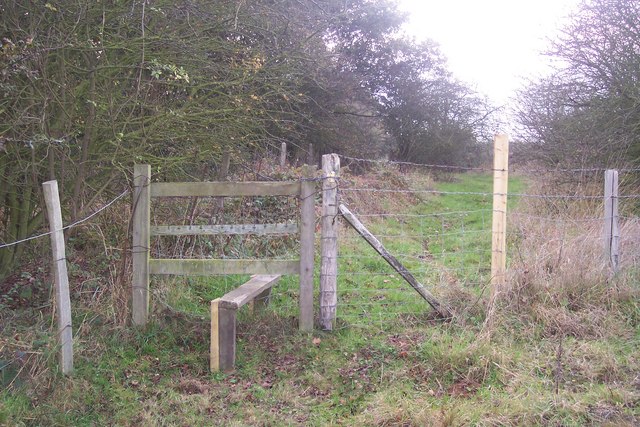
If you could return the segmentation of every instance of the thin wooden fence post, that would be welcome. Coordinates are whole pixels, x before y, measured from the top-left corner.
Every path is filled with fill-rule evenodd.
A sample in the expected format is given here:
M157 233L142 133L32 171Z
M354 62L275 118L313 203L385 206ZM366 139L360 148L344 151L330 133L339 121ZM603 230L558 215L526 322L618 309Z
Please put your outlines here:
M491 269L492 301L502 288L505 282L506 264L506 225L508 181L508 170L509 140L507 135L496 135L494 142L494 172L493 195L492 236L492 254Z
M132 287L132 320L134 325L142 326L146 324L149 310L149 261L150 239L150 188L151 170L150 165L134 165L133 223L132 266L133 270Z
M604 229L604 246L606 258L614 273L618 272L620 252L620 234L619 225L618 202L619 195L618 188L618 170L606 170L605 175L604 198L604 216L605 220Z
M280 167L283 167L283 169L286 165L287 148L287 144L283 142L282 144L281 142L280 157Z
M226 149L223 153L219 168L217 172L217 180L223 182L221 181L226 181L229 172L231 155L230 150ZM218 209L224 209L224 199L225 198L221 197L216 199Z
M222 156L217 174L217 181L225 181L227 177L229 172L231 155L230 150L224 150Z
M308 153L307 164L310 165L314 165L315 163L315 156L313 143L309 143L308 146Z
M338 181L340 170L340 160L338 154L328 154L322 156L323 181L322 186L322 222L321 255L320 292L320 325L323 330L332 330L336 319L337 299L337 255L338 221Z
M58 315L58 342L60 346L60 366L64 375L70 374L73 370L73 345L71 311L68 275L66 261L65 245L57 180L43 183L43 188L51 234L51 242L55 287L56 307Z
M309 331L313 330L313 286L314 264L315 202L315 184L313 180L313 168L306 165L303 169L303 179L301 183L301 191L300 195L301 201L300 251L300 285L299 306L300 310L299 327L300 331Z

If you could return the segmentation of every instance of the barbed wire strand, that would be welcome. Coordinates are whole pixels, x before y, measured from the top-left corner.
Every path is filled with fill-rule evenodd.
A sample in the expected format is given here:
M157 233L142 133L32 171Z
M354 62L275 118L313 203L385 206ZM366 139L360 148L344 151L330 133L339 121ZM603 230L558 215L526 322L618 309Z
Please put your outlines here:
M435 190L398 190L384 189L362 188L341 188L341 191L346 193L351 192L371 192L386 193L409 194L425 194L448 195L467 195L486 196L501 195L499 196L530 198L549 199L563 199L586 200L597 200L604 199L604 196L600 195L595 196L585 195L572 195L552 194L548 195L542 194L514 193L471 192L459 192ZM628 195L616 196L620 199L636 199L640 198L640 194L632 194Z
M452 165L430 164L400 161L377 159L367 159L348 156L340 154L340 157L347 160L387 165L401 165L421 167L435 169L442 169L468 171L472 171L493 172L498 171L503 172L507 170L501 169ZM609 168L605 167L583 168L533 168L531 169L514 166L511 171L525 172L530 173L572 173L595 172L604 172L612 169L621 172L640 172L640 168Z
M60 229L36 235L23 239L13 242L0 245L0 249L13 246L33 240L53 234L53 233L66 230L76 226L89 220L108 208L123 197L131 191L127 189L107 204L95 212L94 212L86 217L66 226L65 226Z

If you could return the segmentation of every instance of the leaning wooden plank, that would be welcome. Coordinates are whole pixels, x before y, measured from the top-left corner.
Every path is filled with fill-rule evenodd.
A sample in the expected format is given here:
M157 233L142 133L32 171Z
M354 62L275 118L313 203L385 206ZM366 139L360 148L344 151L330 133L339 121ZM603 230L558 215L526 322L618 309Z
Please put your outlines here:
M339 207L341 213L346 220L399 274L432 306L441 317L446 318L452 317L452 313L447 307L442 304L420 283L414 277L394 256L390 254L378 239L366 229L366 228L347 207L341 204Z
M238 309L255 298L267 289L271 288L276 282L280 279L281 275L255 275L247 282L235 289L229 292L220 298L220 306Z
M299 274L299 260L275 260L219 259L151 259L149 262L149 273L163 275L192 275L197 276L216 275L239 274Z
M152 236L173 236L196 235L216 235L220 234L233 235L271 235L294 234L298 233L299 229L298 224L294 223L281 223L279 224L242 224L220 225L201 225L179 226L152 226L150 229Z
M152 183L151 188L151 197L190 197L194 196L203 197L209 196L216 197L223 197L230 196L234 197L249 196L276 196L299 195L300 191L300 182L198 182L194 183L180 182L174 182L170 183Z

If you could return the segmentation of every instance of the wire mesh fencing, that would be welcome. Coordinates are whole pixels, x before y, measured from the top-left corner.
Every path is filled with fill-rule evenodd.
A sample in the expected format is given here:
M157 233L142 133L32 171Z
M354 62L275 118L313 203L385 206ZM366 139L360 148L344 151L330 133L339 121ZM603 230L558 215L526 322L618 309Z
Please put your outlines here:
M345 158L346 170L340 182L340 198L400 262L438 298L471 316L483 316L477 305L491 283L493 168L467 168ZM604 209L603 178L605 169L548 170L536 168L520 168L512 176L508 195L507 232L508 286L519 286L537 275L542 281L554 275L554 280L615 280L616 276L605 253L611 236L606 233L607 218ZM417 321L429 317L430 308L406 282L351 228L343 226L340 231L338 298L338 319L350 326L370 327L374 322ZM637 211L639 198L634 184L638 171L634 169L620 170L620 193L615 196L619 209L620 271L631 272L637 270L640 251Z

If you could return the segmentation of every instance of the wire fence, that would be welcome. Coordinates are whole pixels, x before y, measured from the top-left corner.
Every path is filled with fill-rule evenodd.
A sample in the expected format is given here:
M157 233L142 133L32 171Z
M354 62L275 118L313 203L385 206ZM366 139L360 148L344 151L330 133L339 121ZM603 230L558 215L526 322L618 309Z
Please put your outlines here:
M70 229L84 223L88 221L110 207L125 196L131 192L127 189L110 201L102 206L97 210L87 216L68 225L63 227L59 230L55 230L31 236L30 237L7 243L0 244L0 249L18 245L24 243L41 238L48 236L56 232Z
M436 296L463 311L470 310L486 292L491 279L493 168L476 168L361 159L342 156L346 171L339 183L341 199L400 262ZM518 167L512 175L507 214L508 276L511 285L522 282L522 275L568 275L568 271L609 278L610 270L605 254L606 236L603 232L605 222L603 184L605 168L546 169ZM398 319L418 321L425 318L431 309L350 227L340 229L338 318L352 326L370 327L373 322L387 323ZM621 250L620 269L625 270L637 268L640 261L640 232L637 212L639 196L634 185L623 186L617 198L620 204L620 244ZM622 182L634 180L639 169L618 169ZM452 173L436 183L432 178L444 170ZM362 167L350 168L354 163L368 166L360 176L350 170L363 171ZM567 180L573 173L581 179ZM588 181L582 178L585 172L590 173Z
M343 156L344 171L338 182L339 197L400 262L437 297L472 316L481 316L480 302L487 293L491 279L492 201L492 169L358 159ZM605 218L602 187L605 168L575 169L517 168L512 178L508 201L508 281L522 287L534 276L545 280L553 275L575 273L611 277L604 251L607 238L603 232ZM387 327L390 322L420 322L430 318L431 309L399 275L353 230L343 223L339 229L338 278L338 327ZM186 225L298 223L300 207L300 197L228 197L222 198L180 198L152 205L152 225L163 225L179 219ZM151 243L152 258L293 259L298 258L299 238L295 234L270 236L243 235L229 236L156 236ZM179 278L155 278L151 288L155 311L165 310L205 321L209 318L209 302L244 283L249 277L221 275L213 277ZM635 185L622 185L618 200L620 204L620 265L622 271L637 269L640 264L640 221L637 215L640 204L640 196ZM271 293L272 308L281 316L297 317L299 290L297 276L283 278ZM86 217L66 226L65 230L87 223L130 193L126 190ZM640 169L619 169L621 183L634 182ZM12 242L0 242L0 249L48 236L49 232ZM321 188L318 184L313 195L317 200L317 231L320 223ZM80 293L98 291L85 284L93 278L88 277L79 285ZM282 179L264 172L257 178L270 181ZM316 284L318 281L320 256L316 256ZM288 178L321 182L322 178ZM367 168L350 168L354 164L366 164ZM320 247L320 234L316 232L316 248ZM566 178L573 174L581 178L574 181Z

